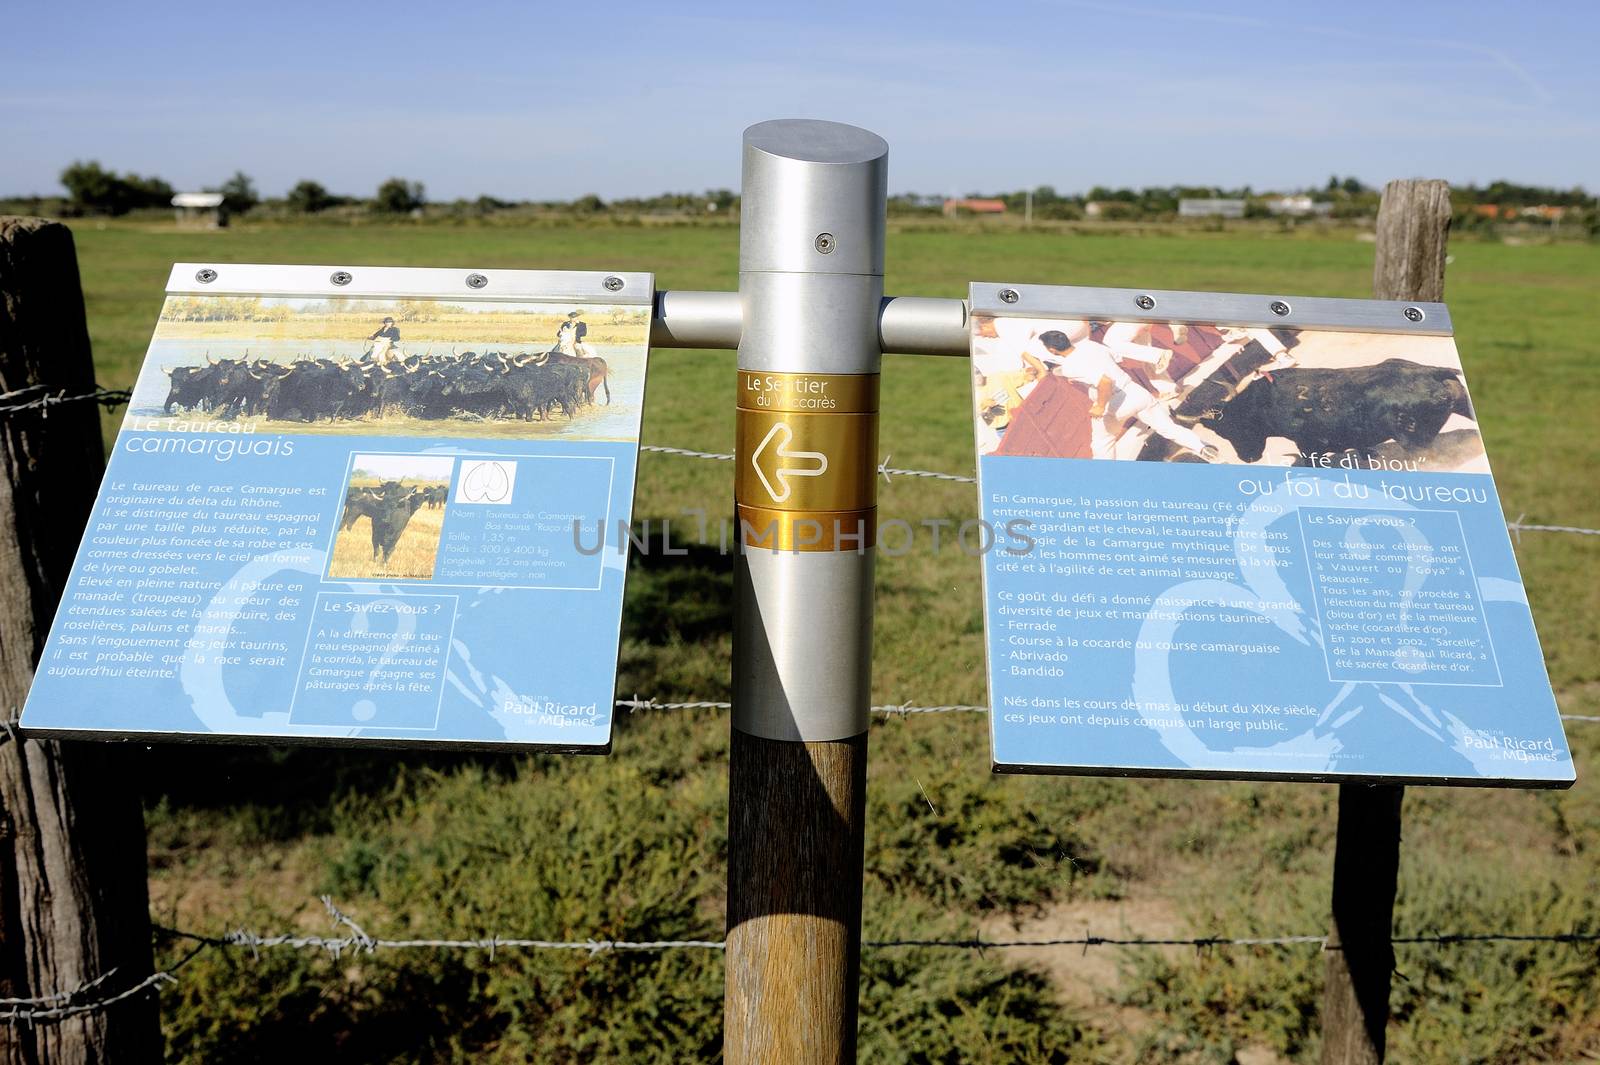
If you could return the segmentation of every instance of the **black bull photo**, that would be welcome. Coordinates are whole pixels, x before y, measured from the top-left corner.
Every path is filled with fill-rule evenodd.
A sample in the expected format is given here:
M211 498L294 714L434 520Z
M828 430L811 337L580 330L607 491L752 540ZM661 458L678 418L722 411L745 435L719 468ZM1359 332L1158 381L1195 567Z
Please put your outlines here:
M447 488L441 485L435 485L407 488L397 481L386 481L376 487L352 486L347 492L340 524L341 531L352 528L362 516L371 521L372 560L387 563L412 516L423 507L432 509L445 505Z
M1250 343L1186 396L1173 410L1174 422L1208 427L1232 445L1240 460L1252 463L1262 459L1269 438L1284 438L1296 445L1298 465L1312 455L1358 453L1392 441L1407 449L1421 450L1435 442L1452 413L1476 420L1460 371L1393 358L1371 365L1339 368L1296 368L1259 373L1272 358L1259 343ZM1151 435L1138 457L1143 460L1200 461L1160 436Z
M170 380L163 413L183 410L208 413L226 421L243 416L265 416L268 420L314 422L400 415L423 419L465 417L546 421L558 411L569 419L601 391L610 404L609 370L603 358L570 356L557 352L530 354L467 351L461 354L413 356L388 364L365 360L301 357L286 365L263 358L209 358L205 365L163 368Z

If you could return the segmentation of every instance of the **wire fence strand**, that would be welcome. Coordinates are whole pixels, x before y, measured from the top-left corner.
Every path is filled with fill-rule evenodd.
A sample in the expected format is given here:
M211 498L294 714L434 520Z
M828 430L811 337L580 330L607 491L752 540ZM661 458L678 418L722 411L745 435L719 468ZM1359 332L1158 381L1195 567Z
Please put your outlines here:
M0 999L0 1021L15 1025L57 1022L110 1007L144 993L179 982L176 973L206 950L248 950L257 958L263 950L285 949L321 952L336 960L346 955L419 950L485 951L492 959L501 950L576 952L594 956L609 953L644 953L677 950L725 950L723 939L622 940L594 937L578 940L560 940L513 936L387 938L373 936L328 896L319 899L340 935L259 932L240 927L219 935L155 925L156 934L196 945L176 963L114 993L86 998L114 978L115 969L68 992L30 998ZM981 953L988 950L1118 947L1123 948L1189 948L1200 951L1222 948L1280 948L1313 946L1321 950L1341 949L1326 935L1151 937L1134 935L1102 936L1087 930L1083 935L1042 938L990 938L979 935L953 938L901 938L863 939L862 948L970 951ZM1434 933L1391 936L1393 946L1455 946L1505 944L1585 945L1600 942L1600 932L1576 930L1556 933Z
M720 461L734 461L734 454L702 451L666 446L640 444L640 451Z
M645 952L682 949L725 950L723 939L620 940L594 937L578 940L558 940L513 936L385 938L371 936L327 896L319 899L336 927L346 929L345 934L332 936L294 933L263 933L241 928L217 936L157 926L160 935L195 942L201 947L240 948L256 951L279 948L320 951L337 958L345 954L417 949L487 951L507 949L575 951L593 955L610 952ZM865 938L862 947L877 949L915 948L965 950L1004 948L1102 947L1275 947L1315 945L1323 949L1341 949L1326 934L1259 936L1210 935L1191 937L1101 936L1086 930L1083 935L1043 938L990 938L977 935L957 938ZM1578 944L1600 942L1600 933L1577 929L1556 933L1421 933L1391 937L1396 946L1438 946L1501 943Z
M207 950L247 950L257 957L265 950L286 949L320 952L336 960L347 954L375 954L381 951L446 950L487 952L491 959L501 950L579 952L590 955L688 950L722 951L726 945L723 939L623 940L595 937L578 940L560 940L495 934L476 937L433 936L404 938L376 937L326 894L319 899L331 923L343 934L263 933L241 927L219 935L154 925L157 935L196 944L174 966L154 972L116 993L88 997L114 979L116 969L67 992L28 998L0 999L0 1020L12 1025L55 1022L108 1008L136 996L178 982L177 972ZM1222 948L1274 948L1314 946L1323 951L1340 949L1326 934L1264 936L1212 935L1189 937L1103 936L1086 929L1083 935L1042 938L990 938L979 935L951 938L887 938L862 940L865 949L923 949L985 952L994 949L1045 949L1070 947L1189 948L1200 951ZM1394 946L1454 946L1500 944L1588 944L1600 942L1600 932L1577 929L1556 933L1432 933L1392 936Z
M125 989L109 994L88 998L82 996L111 981L118 970L113 969L97 978L87 981L72 991L30 999L0 999L0 1020L10 1025L33 1025L45 1023L56 1023L76 1017L103 1011L123 1002L178 982L177 972L208 948L209 944L200 944L168 969L155 971Z
M50 409L59 406L84 402L96 403L109 410L129 402L133 393L127 389L108 389L97 385L88 392L68 394L65 390L52 391L42 385L34 385L0 394L0 417L36 411L47 414Z
M615 706L631 713L643 710L731 710L732 702L711 700L665 701L635 695L631 698L615 700ZM991 709L985 705L968 704L917 705L908 702L903 704L879 704L869 707L872 713L889 716L903 716L945 713L988 713ZM1562 720L1600 724L1600 716L1564 714L1558 715Z
M896 477L927 479L966 484L976 484L976 477L939 471L894 467L888 465L891 456L886 455L876 468L888 484ZM1526 523L1522 514L1516 521L1507 522L1507 528L1520 539L1521 532L1545 532L1600 536L1600 529L1558 524ZM660 445L641 445L640 451L720 461L734 461L735 455Z
M98 385L84 393L69 394L64 391L51 392L43 386L37 385L0 394L0 417L31 411L47 412L51 407L80 402L95 402L109 410L128 403L133 395L131 389L109 389ZM976 476L912 468L893 467L889 465L890 455L886 455L876 468L888 484L895 477L932 480L975 485ZM1519 539L1522 532L1542 532L1600 536L1600 529L1561 524L1527 523L1524 515L1506 525ZM645 452L718 461L734 461L734 454L652 444L640 444L639 449Z

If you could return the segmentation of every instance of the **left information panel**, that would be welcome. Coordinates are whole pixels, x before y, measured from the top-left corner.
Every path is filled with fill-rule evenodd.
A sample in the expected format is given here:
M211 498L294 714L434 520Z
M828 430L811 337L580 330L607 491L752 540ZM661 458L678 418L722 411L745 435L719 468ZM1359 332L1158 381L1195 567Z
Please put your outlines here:
M71 737L550 748L603 753L608 748L653 293L649 274L178 264L21 719L24 730Z

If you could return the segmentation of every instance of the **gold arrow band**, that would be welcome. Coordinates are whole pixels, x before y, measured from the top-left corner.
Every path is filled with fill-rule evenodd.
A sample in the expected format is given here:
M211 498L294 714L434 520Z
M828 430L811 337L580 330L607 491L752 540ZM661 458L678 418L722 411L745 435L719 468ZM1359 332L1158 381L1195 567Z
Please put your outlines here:
M736 461L735 500L742 505L796 512L830 512L868 509L876 505L877 447L877 414L812 414L736 410Z

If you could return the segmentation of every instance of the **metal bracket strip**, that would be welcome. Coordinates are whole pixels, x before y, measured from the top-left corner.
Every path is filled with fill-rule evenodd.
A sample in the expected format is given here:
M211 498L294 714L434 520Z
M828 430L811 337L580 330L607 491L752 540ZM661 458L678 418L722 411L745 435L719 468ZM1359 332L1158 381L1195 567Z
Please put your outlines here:
M655 281L651 273L629 272L414 268L365 266L286 266L282 265L177 263L168 278L168 294L293 296L321 298L442 298L458 301L505 301L528 300L576 303L598 303L616 306L653 306Z

